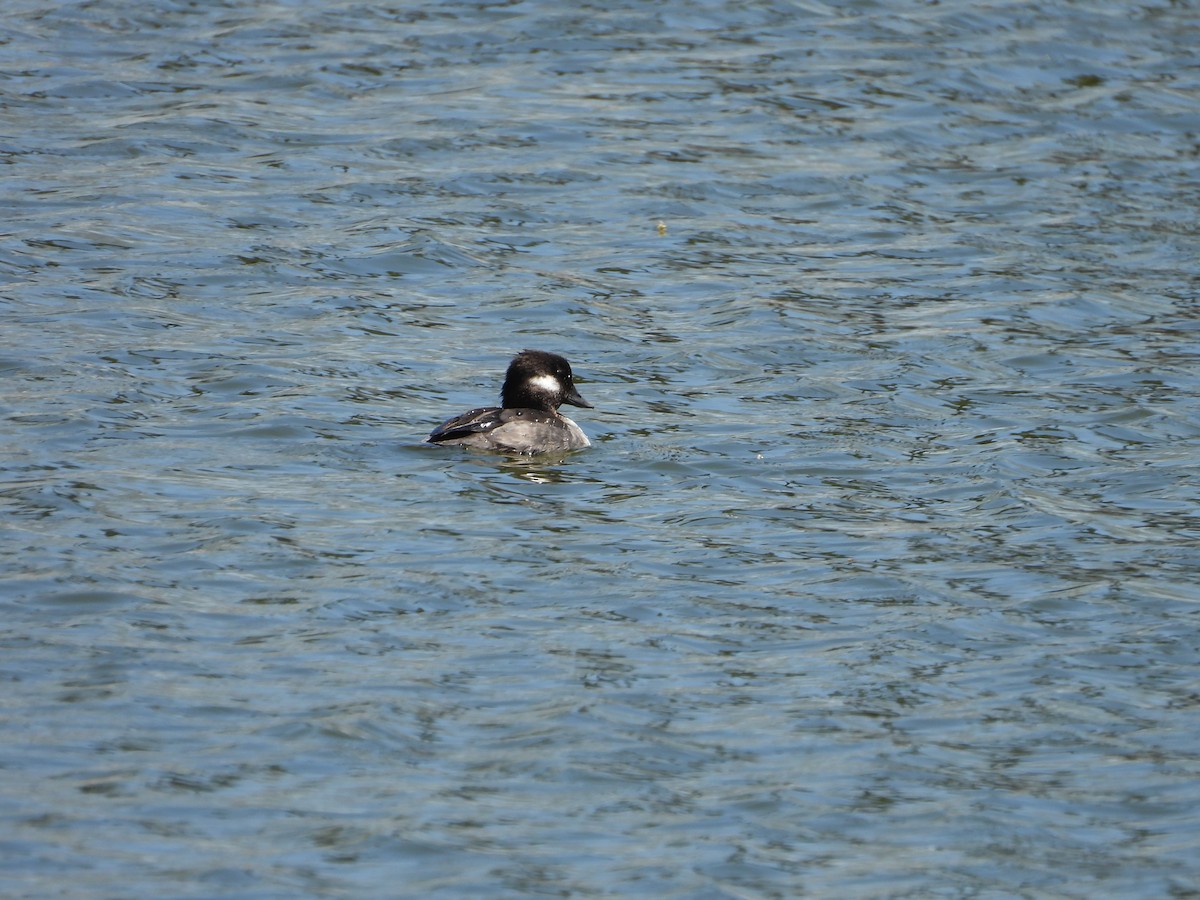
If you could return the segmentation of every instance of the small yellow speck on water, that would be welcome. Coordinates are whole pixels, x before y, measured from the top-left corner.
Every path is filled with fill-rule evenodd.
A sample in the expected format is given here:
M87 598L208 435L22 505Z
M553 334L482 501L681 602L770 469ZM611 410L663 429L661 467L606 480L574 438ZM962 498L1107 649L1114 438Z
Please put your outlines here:
M665 235L667 232L667 227L665 221L659 221L657 224L657 233L660 235Z

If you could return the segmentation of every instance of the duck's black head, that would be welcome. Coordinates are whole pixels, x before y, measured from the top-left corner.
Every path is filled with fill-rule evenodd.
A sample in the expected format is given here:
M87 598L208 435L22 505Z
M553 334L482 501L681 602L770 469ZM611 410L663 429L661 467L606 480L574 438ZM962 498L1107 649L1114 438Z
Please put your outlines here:
M506 408L527 408L555 411L564 403L586 408L594 406L580 395L573 382L572 370L567 360L561 356L548 352L528 349L520 352L509 365L502 391L502 405Z

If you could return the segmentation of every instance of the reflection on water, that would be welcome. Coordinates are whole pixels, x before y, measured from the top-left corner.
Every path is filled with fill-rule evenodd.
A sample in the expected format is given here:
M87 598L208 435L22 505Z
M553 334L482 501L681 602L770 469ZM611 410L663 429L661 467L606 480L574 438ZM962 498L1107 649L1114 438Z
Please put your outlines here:
M9 16L20 38L2 45L8 227L0 238L0 370L4 375L3 723L13 739L0 756L7 895L250 896L406 893L445 897L632 894L662 896L1173 896L1193 890L1198 772L1194 708L1196 295L1193 19L1180 4L1139 5L651 4L573 10L538 6L50 6L28 1ZM495 393L495 374L525 345L563 352L583 374L592 449L560 458L513 459L421 444L437 422Z

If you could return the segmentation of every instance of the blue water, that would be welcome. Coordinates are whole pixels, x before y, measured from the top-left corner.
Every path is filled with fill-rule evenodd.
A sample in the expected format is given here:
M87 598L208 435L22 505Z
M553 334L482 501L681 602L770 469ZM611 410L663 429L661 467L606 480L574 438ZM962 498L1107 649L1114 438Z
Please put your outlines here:
M553 4L73 3L10 3L0 33L0 155L5 222L0 232L0 684L0 893L7 897L1186 897L1200 894L1200 727L1197 440L1200 435L1200 248L1196 236L1200 15L1187 3L641 3L569 8ZM508 459L421 443L442 418L494 401L509 357L525 346L567 355L594 410L570 410L595 446L563 458Z

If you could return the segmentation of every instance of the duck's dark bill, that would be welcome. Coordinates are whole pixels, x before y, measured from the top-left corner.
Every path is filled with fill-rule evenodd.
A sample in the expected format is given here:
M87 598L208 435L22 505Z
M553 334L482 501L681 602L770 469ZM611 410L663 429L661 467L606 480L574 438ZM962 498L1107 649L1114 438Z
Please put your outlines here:
M572 405L583 408L594 408L592 404L584 399L580 394L576 388L572 384L563 397L563 401Z

